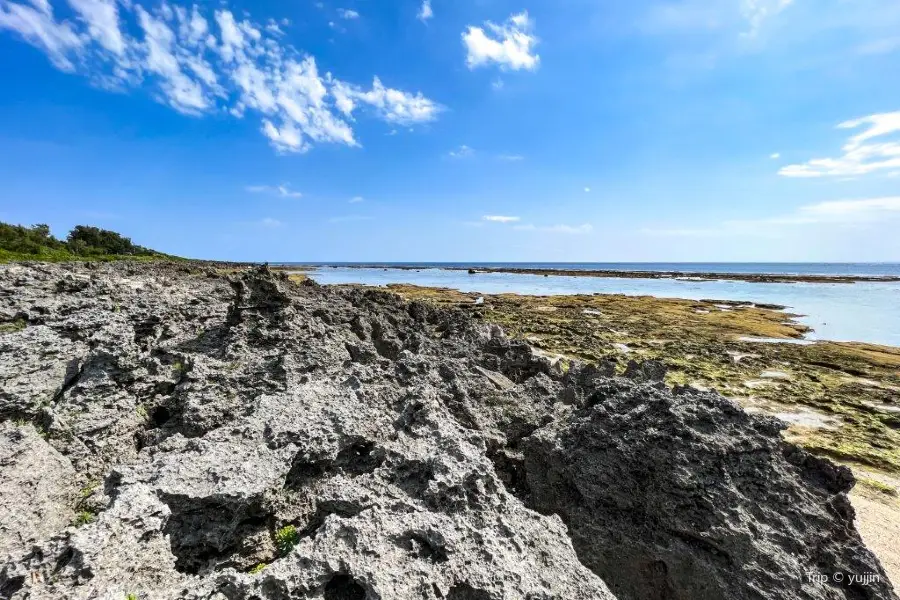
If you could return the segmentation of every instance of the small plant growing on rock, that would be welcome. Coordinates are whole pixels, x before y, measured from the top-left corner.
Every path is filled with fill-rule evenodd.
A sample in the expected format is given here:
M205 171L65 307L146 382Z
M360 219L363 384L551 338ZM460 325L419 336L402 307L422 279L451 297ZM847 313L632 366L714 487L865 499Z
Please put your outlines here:
M253 575L257 574L261 572L268 566L266 562L261 562L250 570L249 573Z
M145 420L148 418L148 413L146 407L142 404L138 404L136 408L136 411L139 417Z
M18 319L12 322L0 324L0 334L5 333L13 333L24 330L28 324L22 319Z
M290 553L300 540L300 535L295 526L289 525L278 530L275 535L275 542L280 556L284 556Z
M139 600L139 596L137 594L129 593L125 595L125 600Z
M73 526L80 527L92 523L96 518L95 514L89 511L82 511L77 514L73 522Z
M95 490L100 486L101 482L97 481L91 481L80 490L80 495L82 499L85 499L92 495Z

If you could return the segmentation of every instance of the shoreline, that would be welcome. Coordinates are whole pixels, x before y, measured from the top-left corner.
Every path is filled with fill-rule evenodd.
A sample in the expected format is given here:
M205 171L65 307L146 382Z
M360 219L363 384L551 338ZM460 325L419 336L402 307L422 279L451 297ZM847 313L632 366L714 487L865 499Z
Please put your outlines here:
M379 264L317 265L290 265L281 263L269 265L272 269L305 272L338 268L355 269L376 269L410 271L419 271L432 269L469 272L473 277L482 274L503 274L569 277L585 277L639 279L668 279L690 281L741 281L751 283L835 283L839 284L900 282L900 276L886 275L832 275L716 272L620 270L606 269L602 270L504 267L427 266Z

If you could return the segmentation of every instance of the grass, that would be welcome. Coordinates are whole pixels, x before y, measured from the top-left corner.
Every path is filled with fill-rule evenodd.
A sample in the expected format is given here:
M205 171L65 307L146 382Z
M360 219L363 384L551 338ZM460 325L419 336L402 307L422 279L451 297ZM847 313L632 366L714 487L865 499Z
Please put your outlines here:
M290 553L300 540L300 535L295 526L289 525L278 530L275 535L275 543L280 556L285 556Z
M125 600L139 600L139 596L137 594L129 593L125 595Z
M249 574L253 575L258 574L261 572L268 566L267 563L262 562L257 565L248 571Z
M76 516L73 521L73 525L76 527L80 527L92 523L96 519L96 515L89 511L80 511Z

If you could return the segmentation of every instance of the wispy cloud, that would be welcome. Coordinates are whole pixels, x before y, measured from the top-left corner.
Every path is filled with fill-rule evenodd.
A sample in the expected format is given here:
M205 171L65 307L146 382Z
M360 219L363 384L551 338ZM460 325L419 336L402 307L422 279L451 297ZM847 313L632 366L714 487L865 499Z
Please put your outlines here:
M268 217L261 220L257 223L263 227L272 229L277 228L283 227L284 223L278 220L273 218Z
M593 232L593 226L588 223L576 226L563 224L557 225L543 226L531 224L515 225L514 229L522 231L533 231L550 233L580 235L587 234Z
M357 11L350 9L346 9L340 8L342 9L338 9L338 13L342 19L349 20L354 20L359 19L360 15Z
M364 198L361 196L356 196L352 198L351 198L349 202L349 203L353 204L356 203L360 203L364 202Z
M516 162L525 160L525 157L523 155L513 154L502 154L497 157L500 160L510 162Z
M425 97L420 93L414 95L385 87L379 78L375 76L372 88L369 90L334 80L331 91L337 109L350 119L359 105L372 107L381 119L389 123L405 126L409 126L434 121L443 110L443 106Z
M516 216L489 215L487 215L482 217L483 222L484 221L502 223L509 223L516 222L520 221L520 217Z
M461 158L467 158L471 157L475 154L475 150L470 147L466 145L462 145L457 149L450 151L448 154L449 157L458 159Z
M424 22L434 17L431 0L423 0L421 7L417 16L418 19Z
M756 37L766 23L788 8L792 4L792 0L736 0L728 2L721 2L706 0L680 0L676 1L654 2L639 23L639 27L644 33L659 34L689 34L718 32L746 38Z
M883 55L890 54L896 51L900 50L900 36L896 36L870 41L860 45L857 49L858 54L866 56Z
M709 237L725 237L738 235L757 236L770 236L782 234L787 227L826 225L839 226L857 226L900 218L900 197L885 197L881 198L831 201L802 206L792 213L769 218L726 221L711 227L689 228L646 228L641 231L646 234L664 236Z
M299 198L303 196L302 192L292 191L286 183L281 185L275 186L260 185L248 186L244 189L250 193L274 195L285 198Z
M805 163L785 166L778 173L783 176L812 178L816 177L835 176L843 177L864 175L881 170L900 168L900 111L896 112L876 114L838 124L838 129L864 129L849 139L842 148L844 154L837 158L828 158L812 159Z
M539 40L533 33L534 23L525 10L524 12L512 16L504 23L500 25L487 21L484 27L469 26L462 36L463 42L467 50L467 66L472 69L494 63L504 69L519 70L534 70L539 65L540 57L533 51Z
M327 221L334 224L352 222L364 221L368 221L374 218L370 216L360 215L348 215L344 216L332 217Z
M781 158L781 154L777 152L775 153L773 153L770 155L770 159L776 160Z
M779 14L791 5L794 0L742 0L741 5L741 11L742 15L746 21L748 29L742 35L754 38L759 32L765 21Z
M441 106L423 96L384 86L376 76L370 90L342 81L330 74L320 75L315 58L283 43L279 24L271 20L263 24L239 18L224 7L207 14L196 6L190 8L166 3L153 6L130 0L69 0L71 18L59 18L48 0L13 1L0 0L0 31L9 30L45 53L57 69L81 73L97 86L114 89L147 88L156 99L183 114L197 117L212 114L227 114L239 119L251 112L259 116L261 132L279 152L304 152L319 142L358 146L351 124L357 110L370 109L375 118L408 126L435 120ZM125 23L133 20L140 35L134 38Z

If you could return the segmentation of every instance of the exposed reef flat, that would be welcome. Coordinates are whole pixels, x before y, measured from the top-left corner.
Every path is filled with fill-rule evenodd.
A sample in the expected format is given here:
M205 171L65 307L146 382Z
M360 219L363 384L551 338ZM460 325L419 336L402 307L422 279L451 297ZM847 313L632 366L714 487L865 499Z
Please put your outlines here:
M855 482L851 472L783 440L780 420L747 412L716 393L667 385L662 363L633 361L623 371L606 360L557 360L469 309L447 308L378 290L324 288L261 269L227 273L191 265L91 264L0 267L0 598L22 599L393 600L609 599L632 600L896 600L883 568L858 535L848 494ZM549 305L535 314L554 315L568 309Z
M647 279L676 279L690 281L710 281L719 280L742 281L756 283L837 283L848 284L866 282L900 282L900 276L830 275L795 274L766 274L719 272L695 272L639 270L609 270L501 267L480 267L440 266L429 267L419 266L374 264L361 264L357 265L341 265L342 268L379 268L405 270L422 270L428 268L437 268L455 271L466 271L474 276L485 273L501 273L525 275L610 278ZM318 265L283 267L293 270L304 270L308 271L329 267Z

